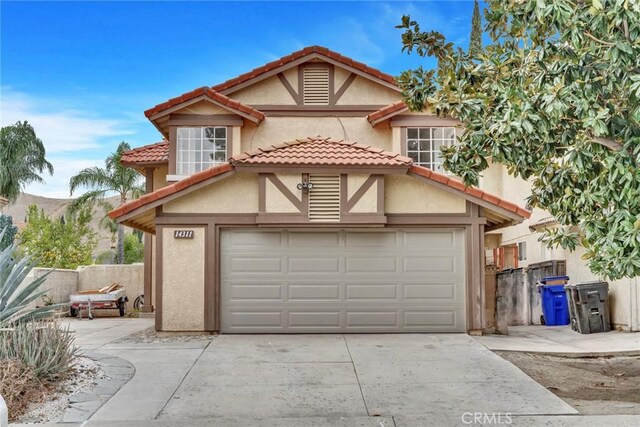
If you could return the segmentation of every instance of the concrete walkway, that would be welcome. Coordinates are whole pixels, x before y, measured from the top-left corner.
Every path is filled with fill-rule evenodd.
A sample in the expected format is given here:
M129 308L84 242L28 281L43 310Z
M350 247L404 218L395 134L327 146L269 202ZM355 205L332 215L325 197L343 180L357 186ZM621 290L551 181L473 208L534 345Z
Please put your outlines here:
M565 355L595 356L608 354L631 355L640 354L640 333L633 333L618 331L613 331L605 333L587 334L581 334L571 330L570 326L541 326L509 326L509 335L487 335L474 337L477 342L492 350L516 351Z
M69 321L70 328L78 332L77 343L83 348L126 359L135 366L135 375L82 426L91 427L119 425L132 427L188 425L255 426L409 426L432 425L447 426L468 425L467 419L475 413L510 415L515 426L638 426L636 416L585 417L511 364L490 351L473 338L463 334L308 335L226 335L185 340L168 338L146 342L118 339L152 325L149 319L96 319L92 321Z

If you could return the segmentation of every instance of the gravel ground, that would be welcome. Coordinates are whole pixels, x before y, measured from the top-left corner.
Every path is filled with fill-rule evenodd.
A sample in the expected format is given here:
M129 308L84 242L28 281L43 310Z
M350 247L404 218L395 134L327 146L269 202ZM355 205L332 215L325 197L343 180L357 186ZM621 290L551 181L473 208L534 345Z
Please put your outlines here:
M518 352L496 351L498 355L512 363L536 381L544 386L576 409L582 414L589 415L640 415L640 356L625 357L621 356L590 358L570 358Z
M39 402L32 404L25 414L14 422L21 423L41 423L54 422L58 421L69 406L69 396L75 393L83 391L88 391L92 389L97 379L106 378L105 374L97 363L91 359L86 357L79 357L74 366L74 372L70 373L69 378L60 384L56 391L52 393L45 402Z
M197 332L191 333L186 333L182 332L178 333L166 332L159 332L155 331L154 327L151 327L114 341L114 343L161 343L210 341L216 337L214 335L198 333Z

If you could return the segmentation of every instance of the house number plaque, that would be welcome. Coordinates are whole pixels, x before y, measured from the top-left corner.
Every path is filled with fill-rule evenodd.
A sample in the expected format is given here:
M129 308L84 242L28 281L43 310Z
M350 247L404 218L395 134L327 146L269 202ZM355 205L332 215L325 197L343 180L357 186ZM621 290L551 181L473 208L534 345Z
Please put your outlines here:
M192 230L174 230L174 238L179 239L193 239L194 235L194 231Z

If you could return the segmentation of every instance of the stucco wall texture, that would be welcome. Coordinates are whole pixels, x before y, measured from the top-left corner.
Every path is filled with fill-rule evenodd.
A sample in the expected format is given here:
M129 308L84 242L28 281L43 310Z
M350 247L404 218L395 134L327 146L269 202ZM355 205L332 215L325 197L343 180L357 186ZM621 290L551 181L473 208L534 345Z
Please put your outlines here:
M204 227L178 227L182 230L194 230L194 239L174 239L174 231L178 228L166 227L162 229L162 255L163 259L171 262L164 262L162 268L162 322L161 331L204 331L204 325L205 237L206 233Z

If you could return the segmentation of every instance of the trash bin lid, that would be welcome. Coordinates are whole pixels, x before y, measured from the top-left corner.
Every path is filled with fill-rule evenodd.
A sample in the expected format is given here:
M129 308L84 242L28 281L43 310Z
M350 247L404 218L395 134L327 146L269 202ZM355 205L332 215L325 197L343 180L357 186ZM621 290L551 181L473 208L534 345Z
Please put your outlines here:
M540 279L540 283L545 284L548 282L554 281L558 281L563 280L567 281L569 280L569 276L550 276L548 277L542 277L544 278Z

